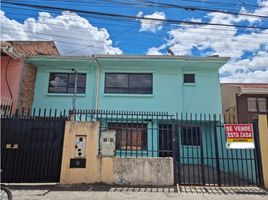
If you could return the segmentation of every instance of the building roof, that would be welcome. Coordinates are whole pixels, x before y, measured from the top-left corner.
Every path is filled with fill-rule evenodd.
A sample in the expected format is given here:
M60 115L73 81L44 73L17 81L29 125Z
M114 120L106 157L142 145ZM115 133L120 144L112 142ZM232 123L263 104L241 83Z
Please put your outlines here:
M226 86L236 87L240 88L240 95L243 94L268 94L268 82L267 84L265 83L224 83L221 85L228 85Z
M94 54L91 56L69 56L53 55L33 56L28 56L30 60L31 59L60 59L77 60L81 59L82 60L102 59L167 59L176 60L195 61L203 61L201 60L210 61L216 61L227 62L229 59L229 57L221 57L209 56L203 57L185 56L181 56L161 55L117 55L99 54Z
M227 57L211 56L202 57L186 56L182 56L164 55L118 55L100 54L94 54L96 55L92 55L92 57L100 58L117 59L119 58L124 59L140 59L138 58L145 59L171 59L196 60L220 60L227 61L231 58Z
M239 86L245 88L250 88L255 89L253 88L257 89L262 88L267 88L268 90L268 84L244 84Z
M9 43L4 41L1 41L1 55L4 54L9 56L15 59L17 59L21 57L22 55L16 48Z
M53 41L6 41L9 43L19 52L24 56L29 56L46 55L59 55L59 54L58 50Z
M254 89L255 87L255 89L262 88L268 88L268 83L222 83L222 85L236 86L239 87L246 88L250 88Z

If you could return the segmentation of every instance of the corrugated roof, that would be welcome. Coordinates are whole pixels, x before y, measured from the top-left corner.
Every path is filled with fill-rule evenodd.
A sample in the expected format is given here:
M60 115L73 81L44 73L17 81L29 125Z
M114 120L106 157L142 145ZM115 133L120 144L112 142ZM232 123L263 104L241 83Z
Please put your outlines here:
M25 56L29 56L44 55L59 55L59 54L58 50L53 41L6 41L8 42L13 46L22 54Z

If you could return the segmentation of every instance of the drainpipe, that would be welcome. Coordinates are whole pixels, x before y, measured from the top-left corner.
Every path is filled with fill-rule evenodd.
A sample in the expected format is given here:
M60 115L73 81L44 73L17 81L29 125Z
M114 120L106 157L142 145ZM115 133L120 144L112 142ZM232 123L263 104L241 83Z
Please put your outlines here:
M72 69L72 70L74 73L75 77L75 81L74 90L73 97L72 101L73 113L75 113L76 107L76 103L77 89L77 79L78 73L76 69Z
M98 110L99 106L99 92L100 84L101 70L101 66L97 59L93 54L92 57L93 58L95 62L98 67L98 73L96 83L96 101L95 110Z

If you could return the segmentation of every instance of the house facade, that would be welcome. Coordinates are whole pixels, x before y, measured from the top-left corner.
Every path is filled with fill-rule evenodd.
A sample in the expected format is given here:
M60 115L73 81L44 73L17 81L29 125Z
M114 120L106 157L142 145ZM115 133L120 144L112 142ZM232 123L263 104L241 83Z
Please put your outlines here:
M221 84L222 98L222 105L223 113L232 116L236 121L243 122L248 122L253 121L254 117L260 114L268 114L268 84Z
M221 102L220 87L218 71L221 66L227 62L228 58L211 57L199 58L172 56L124 56L96 55L91 57L74 57L48 56L28 57L27 62L33 64L37 69L37 76L36 80L33 107L37 109L49 108L61 110L73 108L73 103L75 79L75 71L77 71L77 88L75 104L75 108L80 109L124 110L133 111L163 111L171 113L181 112L186 113L221 113Z
M32 107L35 83L36 71L35 67L29 63L24 62L26 56L43 55L59 55L58 51L53 41L1 41L1 106L8 107L12 108L13 110L17 108L22 108L27 109Z
M93 154L96 159L96 151L99 157L105 157L103 149L106 143L113 143L115 148L110 155L114 157L129 157L133 158L148 157L172 157L181 164L177 172L182 173L180 178L187 184L193 184L202 182L215 185L217 181L220 182L220 174L231 173L221 181L228 186L236 176L255 182L256 178L255 174L250 175L247 171L255 171L254 160L250 150L243 154L237 163L233 161L233 155L232 150L225 148L225 132L220 118L215 119L211 114L222 114L222 109L218 69L227 62L228 58L212 57L199 58L172 56L127 56L95 55L91 57L36 56L27 57L27 62L36 67L37 71L33 104L33 108L46 110L46 114L51 113L49 109L60 111L75 109L91 110L89 119L71 120L75 128L71 128L75 141L92 141L92 137L87 136L87 132L77 127L77 121L82 120L81 126L85 125L84 121L91 121L99 123L99 128L97 132L100 136L96 139L99 146ZM85 159L82 152L77 148L69 154L71 159ZM84 148L88 150L98 145L89 145ZM174 115L177 113L184 113L182 117ZM102 110L97 117L95 110ZM72 152L78 153L77 158ZM150 114L145 111L154 112ZM185 113L189 114L187 119ZM204 180L200 180L201 175Z

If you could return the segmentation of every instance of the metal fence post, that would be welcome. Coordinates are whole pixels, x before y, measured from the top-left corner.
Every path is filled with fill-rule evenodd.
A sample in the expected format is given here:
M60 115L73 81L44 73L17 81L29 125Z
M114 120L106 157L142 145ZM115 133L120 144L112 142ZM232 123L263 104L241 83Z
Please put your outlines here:
M180 166L180 164L177 160L177 148L176 148L178 144L177 143L177 138L176 125L175 120L172 120L172 152L174 172L174 183L175 185L179 183L180 185L180 178L178 176L178 166L179 168L178 163Z
M253 124L254 135L255 147L255 158L256 156L255 160L257 163L257 173L258 181L259 185L257 186L264 187L263 173L262 164L261 153L259 137L258 120L259 119L254 119Z
M217 176L218 186L221 186L221 181L220 170L219 155L218 147L217 132L217 126L216 115L213 116L213 120L214 136L215 152L216 160L216 164Z

